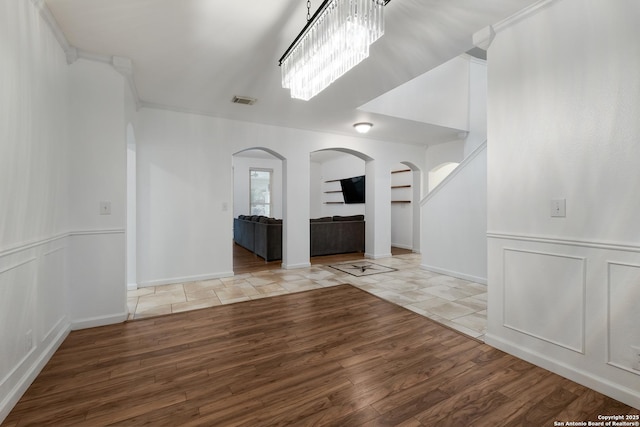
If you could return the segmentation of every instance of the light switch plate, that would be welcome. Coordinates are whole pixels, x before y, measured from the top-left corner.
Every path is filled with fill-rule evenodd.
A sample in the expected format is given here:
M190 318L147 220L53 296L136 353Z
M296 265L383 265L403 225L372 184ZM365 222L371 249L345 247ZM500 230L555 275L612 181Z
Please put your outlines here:
M111 202L109 201L103 201L101 202L100 203L100 215L110 215L111 213Z
M553 199L551 200L551 204L550 211L551 217L566 217L566 199Z

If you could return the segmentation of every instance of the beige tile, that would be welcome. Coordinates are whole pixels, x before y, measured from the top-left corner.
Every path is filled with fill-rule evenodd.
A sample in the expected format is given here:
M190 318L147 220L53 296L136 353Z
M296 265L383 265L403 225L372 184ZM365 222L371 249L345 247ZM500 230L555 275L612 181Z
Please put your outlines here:
M320 280L327 279L331 278L335 276L335 273L327 271L321 270L313 272L304 275L305 278L313 280Z
M377 296L398 305L404 306L412 304L414 301L413 299L409 298L398 292L388 291L389 290L376 293Z
M186 311L199 309L217 306L222 304L220 300L216 297L211 298L194 301L191 301L182 303L172 304L171 307L172 313L176 313Z
M221 299L222 304L230 304L240 302L248 301L252 299L252 298L247 296L243 296L243 297L234 298L226 299Z
M348 283L391 302L401 305L414 312L474 337L483 338L486 327L486 286L468 281L434 273L420 268L421 256L417 254L408 254L374 261L375 264L396 268L397 271L360 277L356 277L322 265L317 265L293 271L281 269L242 274L224 278L155 287L142 288L128 292L128 307L131 312L130 317L141 318L244 301Z
M277 280L280 281L293 281L305 279L303 275L287 273L285 274L281 274L277 275Z
M483 336L483 333L466 327L458 324L453 321L450 321L446 319L442 319L437 321L443 324L466 335L470 336L474 338L479 338Z
M274 283L274 279L271 275L266 277L250 277L246 279L247 282L254 286L262 286L267 284Z
M156 294L165 293L182 292L184 291L183 284L171 284L169 285L156 286L155 288L155 292Z
M204 289L206 290L201 290L193 292L186 292L186 298L187 302L191 302L199 300L206 300L212 298L217 298L216 294L214 289Z
M162 305L152 306L147 309L142 309L138 308L134 316L135 319L171 314L171 304Z
M418 290L406 291L401 291L402 295L410 299L414 302L424 301L430 299L436 298L434 295L426 293L419 289Z
M182 291L176 291L172 292L163 292L159 294L155 294L142 296L138 298L137 310L145 311L155 306L169 305L175 303L186 302L186 294Z
M423 291L427 293L431 294L440 298L446 299L450 301L454 301L460 299L466 298L472 295L462 290L443 285L439 286L436 286L424 289Z
M440 305L434 306L428 309L428 311L439 316L444 318L450 320L476 312L474 310L468 307L452 302L447 302Z
M259 299L274 296L284 295L289 293L289 292L285 290L280 290L282 291L277 291L262 293L260 295L252 296L251 299Z
M281 283L282 287L291 292L298 292L306 290L316 289L322 287L315 282L307 279L300 280L291 282L285 282Z
M251 277L251 273L242 273L244 274L239 274L232 276L221 278L219 280L225 283L228 282L236 280L240 280L245 279Z
M479 299L474 296L470 297L461 299L455 301L456 303L461 304L473 309L477 312L478 312L482 311L486 309L486 301Z
M135 313L137 305L138 299L138 297L128 297L127 300L128 313Z
M475 295L482 294L487 292L487 286L485 285L459 280L454 283L453 286L455 289L459 289L465 291L471 295Z
M127 292L128 297L138 297L140 296L154 294L155 292L155 287L142 287L144 288L140 288L133 290L131 290Z
M259 293L264 295L273 293L274 292L287 292L285 288L284 288L279 284L273 283L262 286L257 286L256 288L259 292Z
M483 334L486 330L486 316L483 316L476 313L473 313L468 315L463 316L450 320L454 323Z
M205 290L222 289L225 287L225 283L218 279L212 279L214 280L198 281L186 283L183 286L186 293L194 293Z
M413 283L398 279L393 279L393 280L381 282L380 281L379 286L383 288L400 292L405 292L412 291L418 289L417 285Z
M226 288L224 289L215 291L216 296L223 302L227 300L241 298L246 296L246 295L241 288Z
M321 287L328 287L337 286L345 283L345 281L344 280L336 279L322 279L315 282Z
M262 294L253 286L249 284L244 284L246 285L240 285L239 287L242 291L245 296L249 296L250 297Z

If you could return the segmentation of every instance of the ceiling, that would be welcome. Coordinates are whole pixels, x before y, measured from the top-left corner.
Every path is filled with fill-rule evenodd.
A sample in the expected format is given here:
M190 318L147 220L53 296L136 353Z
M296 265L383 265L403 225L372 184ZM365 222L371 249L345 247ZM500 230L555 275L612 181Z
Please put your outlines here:
M44 0L69 44L82 51L100 55L114 55L132 59L133 77L141 105L173 109L247 121L356 136L352 128L353 122L369 121L375 124L368 138L427 145L455 139L459 130L362 111L358 107L447 61L473 48L472 34L501 20L539 0L392 0L386 7L386 34L372 46L369 57L310 101L291 99L287 90L281 88L278 60L306 22L306 0ZM234 94L258 99L252 106L231 103ZM320 0L312 2L312 12L319 6Z

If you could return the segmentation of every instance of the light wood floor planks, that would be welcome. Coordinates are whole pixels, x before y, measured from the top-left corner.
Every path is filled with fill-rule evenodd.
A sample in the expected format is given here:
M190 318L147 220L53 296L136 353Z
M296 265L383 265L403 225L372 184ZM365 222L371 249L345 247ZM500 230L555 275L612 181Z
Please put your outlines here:
M3 426L42 425L69 426L137 425L168 426L273 426L277 425L384 426L551 426L555 420L596 420L597 414L639 414L636 410L453 331L419 315L347 285L338 286L91 329L72 332L5 421Z

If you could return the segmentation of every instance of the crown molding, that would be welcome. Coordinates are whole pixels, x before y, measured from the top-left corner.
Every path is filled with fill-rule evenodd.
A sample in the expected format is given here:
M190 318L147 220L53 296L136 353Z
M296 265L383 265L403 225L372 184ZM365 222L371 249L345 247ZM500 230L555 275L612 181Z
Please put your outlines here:
M496 34L514 25L548 7L552 3L560 0L540 0L505 19L476 32L473 35L473 44L485 50L489 48L494 39Z
M41 16L52 32L54 36L65 53L67 64L71 65L80 58L92 61L105 63L110 65L124 77L128 84L136 104L138 110L142 105L133 76L133 64L131 59L124 57L99 54L82 50L74 46L69 43L51 11L46 4L44 0L30 0L39 12Z
M48 7L43 0L30 0L39 12L41 16L48 25L57 41L65 52L66 53L71 47L59 26L55 18Z

